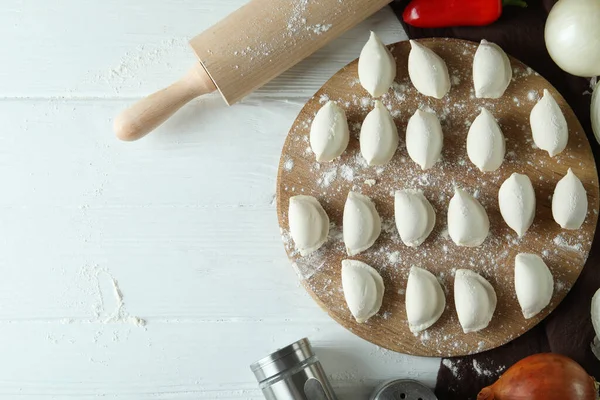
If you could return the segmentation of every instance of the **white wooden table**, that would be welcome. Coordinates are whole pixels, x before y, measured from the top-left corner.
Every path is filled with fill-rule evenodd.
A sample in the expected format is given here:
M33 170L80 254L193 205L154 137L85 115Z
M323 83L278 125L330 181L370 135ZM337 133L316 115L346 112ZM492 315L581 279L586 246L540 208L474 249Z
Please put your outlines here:
M384 10L235 107L227 108L217 95L190 104L156 133L137 143L118 143L111 130L113 116L130 102L173 81L195 61L186 40L243 4L246 0L3 0L0 6L0 131L0 398L57 399L251 399L262 399L248 365L271 351L306 335L311 339L341 399L363 399L380 380L409 376L433 385L439 360L409 357L385 351L352 335L324 314L302 288L285 255L279 234L274 202L278 158L287 131L305 101L337 70L357 56L371 29L389 43L406 37L391 10Z

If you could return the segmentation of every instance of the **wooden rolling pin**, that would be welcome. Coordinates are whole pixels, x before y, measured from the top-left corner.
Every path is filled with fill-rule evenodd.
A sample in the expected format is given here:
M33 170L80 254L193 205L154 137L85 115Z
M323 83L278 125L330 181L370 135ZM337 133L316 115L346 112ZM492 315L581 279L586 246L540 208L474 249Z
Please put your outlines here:
M392 0L253 0L193 39L189 43L200 61L183 78L172 85L143 99L121 113L113 123L117 138L128 141L140 139L162 123L188 102L197 97L218 90L227 104L231 105L265 84L363 20L388 4Z

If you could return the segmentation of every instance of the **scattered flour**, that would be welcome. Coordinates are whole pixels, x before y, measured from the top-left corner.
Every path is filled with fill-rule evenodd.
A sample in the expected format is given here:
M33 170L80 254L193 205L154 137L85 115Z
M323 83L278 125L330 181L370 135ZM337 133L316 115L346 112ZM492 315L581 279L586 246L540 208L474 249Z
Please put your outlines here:
M431 169L424 172L407 157L405 144L401 143L398 152L388 165L376 167L368 166L360 153L358 139L361 123L372 105L372 98L356 95L339 98L330 93L312 99L315 104L331 100L343 105L350 99L348 118L352 136L348 150L339 158L330 163L312 163L308 176L300 176L298 166L293 171L303 182L294 184L306 187L307 193L318 197L334 222L339 223L344 200L349 190L365 190L372 198L382 218L382 233L371 249L360 254L359 258L381 271L392 293L403 294L408 272L413 265L433 268L446 290L452 290L453 277L458 266L466 266L480 272L497 288L499 299L514 298L512 275L498 272L514 264L513 254L531 249L530 244L545 241L539 251L550 265L561 265L568 271L578 268L592 239L586 231L580 238L565 231L552 240L542 236L536 226L520 241L499 218L492 219L490 234L482 246L475 248L457 248L451 240L445 225L447 207L455 186L468 182L465 188L475 195L485 207L497 213L497 190L500 174L483 174L467 159L464 145L455 146L454 152L444 150L442 159ZM467 96L466 101L457 101L452 95L470 85L462 85L439 102L419 96L406 78L394 84L389 95L383 97L384 104L391 109L392 116L396 111L398 127L404 127L417 106L431 110L445 119L442 123L447 140L463 142L469 128L462 121L472 121L482 105L494 110L495 100L477 100L477 107L473 106ZM282 229L282 237L299 276L326 305L337 313L347 313L341 287L323 282L323 277L330 278L340 265L329 265L333 253L337 260L347 257L340 227L330 228L330 238L323 248L307 257L298 257L288 232ZM423 190L435 209L439 221L428 239L419 248L408 248L402 244L395 226L393 210L393 196L395 191L404 187ZM507 158L502 168L504 173L511 171L522 172L536 167L534 154L531 150L530 135L517 135L527 128L528 122L515 126L513 120L499 120L507 131ZM438 325L431 328L426 335L419 335L415 345L433 348L441 355L449 353L483 351L489 348L489 342L466 343L462 334L450 334ZM376 317L387 326L399 318L395 305ZM570 283L568 274L554 271L557 291L569 289ZM311 116L297 124L297 130L290 135L308 137ZM535 91L523 92L517 98L523 107L528 100L536 100L538 95ZM444 359L444 365L457 375L459 371L457 361ZM572 155L567 151L548 162L567 162ZM465 83L470 79L468 71L451 72ZM484 363L472 365L485 377L494 371L483 369ZM451 316L444 324L458 325L457 317L447 309ZM540 181L535 177L539 185L556 184L550 178ZM525 321L514 328L525 330L529 323ZM518 104L511 96L508 100L510 108ZM412 109L402 108L402 102L410 102ZM349 79L350 87L358 85L357 79ZM296 146L302 151L306 145L300 140ZM565 258L565 251L578 253ZM505 112L499 103L496 111ZM328 273L317 273L323 269Z
M332 24L317 24L315 25L307 26L306 29L316 34L321 34L328 31L332 26Z
M443 359L442 362L443 365L450 370L454 377L459 377L459 371L458 366L449 359Z
M327 188L327 187L331 186L332 182L337 178L337 168L332 168L323 174L321 181L321 187Z
M118 282L110 273L107 269L96 266L92 267L84 267L79 274L92 284L93 291L97 300L92 306L94 318L86 322L92 323L111 324L130 324L136 326L142 327L146 325L146 321L139 317L130 315L125 307L124 296L119 286Z
M321 94L319 98L319 103L323 104L328 102L330 100L328 95L324 94Z
M537 101L539 97L538 98L538 93L534 90L532 90L528 92L527 96L528 100L534 102L532 101Z
M479 376L492 377L496 377L500 375L505 368L505 366L500 366L492 370L484 368L476 359L473 359L472 365L474 370Z
M492 375L492 371L484 369L482 367L476 359L473 359L472 365L473 363L473 368L477 374L477 375L481 376L483 375L487 376L491 376Z
M394 264L398 263L401 259L400 252L398 251L393 251L395 252L388 253L388 261L393 264Z
M342 165L340 168L341 170L341 174L342 178L348 181L353 181L354 179L354 169L350 166L346 165Z
M369 97L363 97L360 101L360 105L364 108L369 108L372 103L372 99Z
M581 243L573 244L571 244L560 234L553 239L553 243L557 246L567 250L580 252L584 250Z
M546 249L542 251L542 256L546 258L549 257L550 253L549 250Z
M289 158L284 162L283 166L284 170L290 172L288 171L292 171L294 164L294 163L293 159Z

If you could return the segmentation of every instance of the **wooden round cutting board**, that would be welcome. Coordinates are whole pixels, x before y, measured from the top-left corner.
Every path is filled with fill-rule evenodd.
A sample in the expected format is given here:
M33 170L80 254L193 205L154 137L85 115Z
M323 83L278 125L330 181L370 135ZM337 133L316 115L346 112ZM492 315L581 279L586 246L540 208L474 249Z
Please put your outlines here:
M278 217L286 250L302 282L313 298L339 323L362 338L390 350L421 356L457 356L476 353L497 347L519 336L537 324L559 304L578 278L589 253L598 217L598 177L591 149L581 125L561 95L543 78L517 60L512 59L513 79L503 98L495 99L475 99L472 82L472 60L478 44L454 39L430 39L420 41L441 56L447 63L452 81L451 92L440 100L421 95L413 87L408 77L407 63L410 46L406 41L389 46L397 60L397 76L395 84L382 99L394 117L400 137L400 145L391 163L380 167L368 167L360 154L358 138L361 124L374 102L358 82L357 61L350 63L329 80L303 108L290 131L283 149L278 173L277 192ZM457 268L467 268L478 272L492 284L497 294L498 304L490 325L480 332L464 334L459 324L454 305L453 291L454 273ZM447 307L439 321L426 331L416 335L409 331L406 317L404 291L411 266L420 266L434 273L440 280L446 292ZM385 282L384 301L379 313L363 324L357 324L345 304L341 282L341 260L349 258L364 261L379 271ZM551 270L555 280L555 288L551 304L534 318L527 320L523 317L514 290L514 257L521 252L535 253L542 257ZM299 255L289 234L287 211L290 197L301 194L315 196L327 211L332 224L329 239L321 249L305 258ZM446 211L456 185L476 196L488 212L491 225L490 234L482 246L474 248L457 247L447 235ZM372 197L383 223L381 236L370 249L354 257L347 257L342 238L342 213L347 194L350 189ZM342 157L329 163L317 163L308 142L311 121L318 110L328 100L334 100L346 110L351 130L350 144ZM421 189L437 211L437 221L433 232L421 246L414 248L403 246L394 223L394 191L405 188ZM486 107L497 119L506 138L507 154L502 167L495 172L481 173L469 160L466 153L466 137L470 124L479 113L480 107ZM521 240L504 222L499 211L497 195L500 184L514 172L529 175L536 193L537 207L534 224ZM429 170L423 172L408 156L404 141L407 121L418 108L434 111L440 119L444 133L442 160ZM529 113L541 96L544 88L548 89L560 105L569 124L569 142L565 151L553 158L533 144L529 123ZM587 218L581 229L573 231L564 230L552 219L551 198L555 185L566 173L571 167L587 189L589 206Z

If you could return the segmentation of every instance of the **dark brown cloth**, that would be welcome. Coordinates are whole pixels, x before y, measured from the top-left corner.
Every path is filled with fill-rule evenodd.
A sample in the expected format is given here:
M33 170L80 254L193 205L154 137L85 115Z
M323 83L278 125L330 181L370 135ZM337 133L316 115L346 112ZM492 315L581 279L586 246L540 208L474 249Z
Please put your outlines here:
M436 386L436 393L440 400L459 400L474 399L480 389L494 382L505 369L526 356L541 352L553 352L567 355L581 364L590 375L600 380L600 363L591 352L590 346L594 333L590 318L590 305L592 296L600 286L600 238L596 235L589 258L579 279L563 302L540 324L522 336L502 347L474 356L442 360ZM544 40L544 26L547 15L556 0L529 0L528 8L507 7L498 21L487 27L461 27L432 29L414 28L403 23L409 38L442 37L454 37L478 42L485 39L498 44L509 54L524 62L547 79L566 99L584 127L597 161L600 150L592 133L590 119L590 96L583 93L589 90L589 80L572 76L562 71L552 60L547 52ZM408 0L396 0L391 5L402 22L402 12Z

